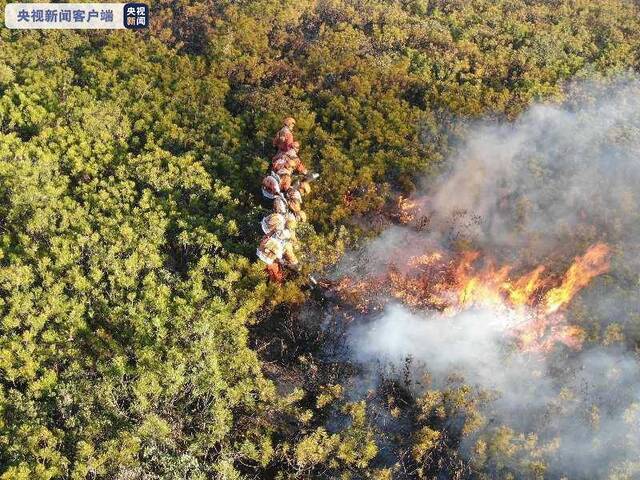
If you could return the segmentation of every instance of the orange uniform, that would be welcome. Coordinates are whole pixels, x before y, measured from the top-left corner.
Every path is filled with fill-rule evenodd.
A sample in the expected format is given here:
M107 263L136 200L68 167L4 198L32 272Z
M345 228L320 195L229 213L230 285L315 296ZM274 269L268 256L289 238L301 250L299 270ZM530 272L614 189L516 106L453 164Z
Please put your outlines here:
M284 273L279 263L275 262L266 266L265 269L267 273L270 280L275 283L282 283L284 279Z
M278 173L285 170L290 174L295 173L304 175L308 172L305 166L304 166L295 149L292 148L285 152L279 152L272 158L272 170Z
M294 139L293 134L290 128L285 125L279 130L273 140L273 146L277 148L280 152L285 152L292 148L294 143Z

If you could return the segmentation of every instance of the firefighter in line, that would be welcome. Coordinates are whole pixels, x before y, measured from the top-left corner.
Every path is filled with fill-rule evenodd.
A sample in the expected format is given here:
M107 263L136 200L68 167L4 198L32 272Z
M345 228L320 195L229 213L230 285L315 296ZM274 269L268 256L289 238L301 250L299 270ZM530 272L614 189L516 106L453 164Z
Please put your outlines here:
M302 223L306 222L307 217L305 213L302 209L302 196L308 194L311 188L304 181L294 187L289 188L286 192L280 192L273 197L273 212L285 216L293 217L298 223Z
M272 159L271 172L263 181L262 188L263 195L270 200L275 199L279 194L288 192L292 185L297 189L301 189L307 195L310 191L310 183L320 177L319 174L315 173L310 174L302 162L298 154L300 147L299 142L295 141L292 133L295 121L292 117L288 117L283 120L284 125L274 138L273 143L279 150Z
M283 126L276 134L273 140L273 146L277 148L279 152L286 152L292 148L294 143L293 132L294 127L296 122L294 118L290 117L286 117L283 121Z
M262 193L265 198L272 200L276 198L282 191L280 186L281 180L279 175L272 171L269 175L264 178L262 182Z
M299 263L294 251L294 244L298 242L295 234L295 230L297 223L293 217L286 217L278 213L274 213L262 219L261 226L265 234L261 241L257 250L257 257L267 264L267 271L269 276L272 281L278 282L282 281L284 273L283 266L294 271L299 271Z
M281 179L281 187L282 191L286 191L293 183L295 187L294 176L295 174L298 183L304 183L307 185L303 188L310 190L310 183L319 178L319 174L315 173L309 173L307 168L304 165L298 155L300 146L299 142L294 141L292 148L285 152L279 152L272 158L272 171L278 174Z
M283 259L284 250L282 242L272 236L268 235L263 237L256 251L258 258L266 264L266 270L271 280L275 282L281 282L283 279L283 273L279 263Z
M282 168L286 168L291 174L295 171L297 173L303 175L307 175L307 169L302 163L298 155L300 147L300 142L294 141L291 148L286 151L279 151L272 159L272 170L277 171Z
M310 194L310 182L318 178L318 174L310 175L298 156L300 144L293 139L294 118L288 117L284 119L284 125L274 138L273 144L279 151L272 159L271 172L262 180L262 193L268 199L273 201L273 213L263 218L261 228L265 234L257 250L258 257L267 264L267 271L271 280L278 282L282 281L285 267L295 271L299 271L299 263L294 251L294 246L297 242L295 230L299 222L305 222L307 217L302 208L302 196ZM296 177L294 182L294 173Z
M274 201L274 212L263 218L260 224L264 234L257 251L258 258L267 264L267 271L271 280L277 282L281 282L284 274L283 267L299 272L299 262L295 253L295 246L298 242L295 232L299 222L306 222L306 214L301 208L302 199L300 193L290 188L285 194L279 194Z

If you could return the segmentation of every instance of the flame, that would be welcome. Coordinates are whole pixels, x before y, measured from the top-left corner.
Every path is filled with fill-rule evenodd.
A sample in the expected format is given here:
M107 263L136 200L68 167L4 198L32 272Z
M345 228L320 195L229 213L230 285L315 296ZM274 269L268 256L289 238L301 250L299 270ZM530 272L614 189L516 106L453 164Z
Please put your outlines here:
M412 222L415 218L417 213L418 208L419 208L416 201L400 196L398 200L397 210L400 223L405 224Z
M423 266L432 265L436 262L442 260L443 254L439 252L436 252L426 255L411 257L408 262L409 267L416 267Z
M568 303L578 291L585 287L591 280L594 277L608 271L610 265L608 257L609 251L609 247L604 244L598 244L593 246L582 256L576 258L574 262L566 273L560 286L552 289L546 293L544 301L545 309L547 313L553 313Z
M545 269L544 265L540 265L529 273L522 276L511 284L507 284L505 287L508 292L510 301L515 305L527 305L531 300L535 291L540 287L542 283L541 276Z
M428 218L427 214L429 200L427 196L418 197L410 199L402 196L400 196L397 201L393 215L400 224L413 224L420 223L424 224Z
M579 291L588 285L593 278L608 271L610 250L607 245L600 243L592 246L582 255L575 258L564 274L560 276L548 273L547 267L540 265L521 274L513 274L517 270L511 265L497 266L495 260L483 257L478 251L466 251L454 256L437 251L411 257L401 266L389 264L386 272L375 277L355 281L349 278L342 279L336 288L341 297L362 311L377 310L390 300L397 300L410 307L438 311L448 317L472 308L488 308L507 315L515 320L508 330L522 350L543 352L551 350L558 341L574 349L580 349L585 335L580 327L568 324L563 311Z

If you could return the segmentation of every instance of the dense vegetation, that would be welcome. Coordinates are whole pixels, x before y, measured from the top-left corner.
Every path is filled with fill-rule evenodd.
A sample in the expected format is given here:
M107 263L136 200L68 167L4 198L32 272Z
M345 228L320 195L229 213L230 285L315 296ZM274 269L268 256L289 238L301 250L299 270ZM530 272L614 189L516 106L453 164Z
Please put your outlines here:
M396 194L412 192L418 180L439 170L456 132L452 119L486 116L513 118L536 99L561 99L566 79L614 75L637 69L640 62L640 13L634 2L613 0L457 0L243 0L161 1L152 3L152 29L147 32L0 32L0 461L1 479L337 478L391 478L364 403L343 395L339 369L318 368L316 355L325 335L310 319L298 318L299 306L309 294L296 279L281 288L268 284L254 253L263 212L258 185L272 152L270 140L284 115L295 115L304 163L323 174L306 209L311 221L300 234L306 246L306 269L314 272L336 261L345 246L370 233L366 228ZM408 448L408 475L472 475L450 441L435 450L444 416L473 409L478 400L468 388L455 386L415 405L416 431ZM513 448L506 430L488 448L490 460L473 468L475 476L496 463ZM544 469L529 465L529 477ZM521 439L519 450L534 448Z

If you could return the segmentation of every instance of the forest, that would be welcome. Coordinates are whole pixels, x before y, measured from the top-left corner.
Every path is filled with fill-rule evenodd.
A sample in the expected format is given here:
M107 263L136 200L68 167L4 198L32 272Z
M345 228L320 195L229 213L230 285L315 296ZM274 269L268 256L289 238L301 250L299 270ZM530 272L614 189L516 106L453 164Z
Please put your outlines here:
M634 479L640 477L640 88L640 4L631 0L158 0L150 3L150 29L136 31L0 30L0 480L97 479L135 480L188 479ZM424 320L425 312L450 312L433 294L427 302L416 270L447 282L470 250L480 250L513 270L499 270L501 295L538 264L549 274L527 302L546 302L575 271L571 262L602 266L558 312L546 309L545 344L522 336L505 348L502 332L481 330L494 316L461 314L459 326ZM301 271L280 284L269 281L255 253L261 234L258 224L268 212L259 188L274 152L271 140L285 116L294 116L304 164L321 174L304 206L309 221L299 227ZM448 263L440 269L414 260L437 244ZM592 244L608 259L590 260ZM309 274L324 281L310 286Z

